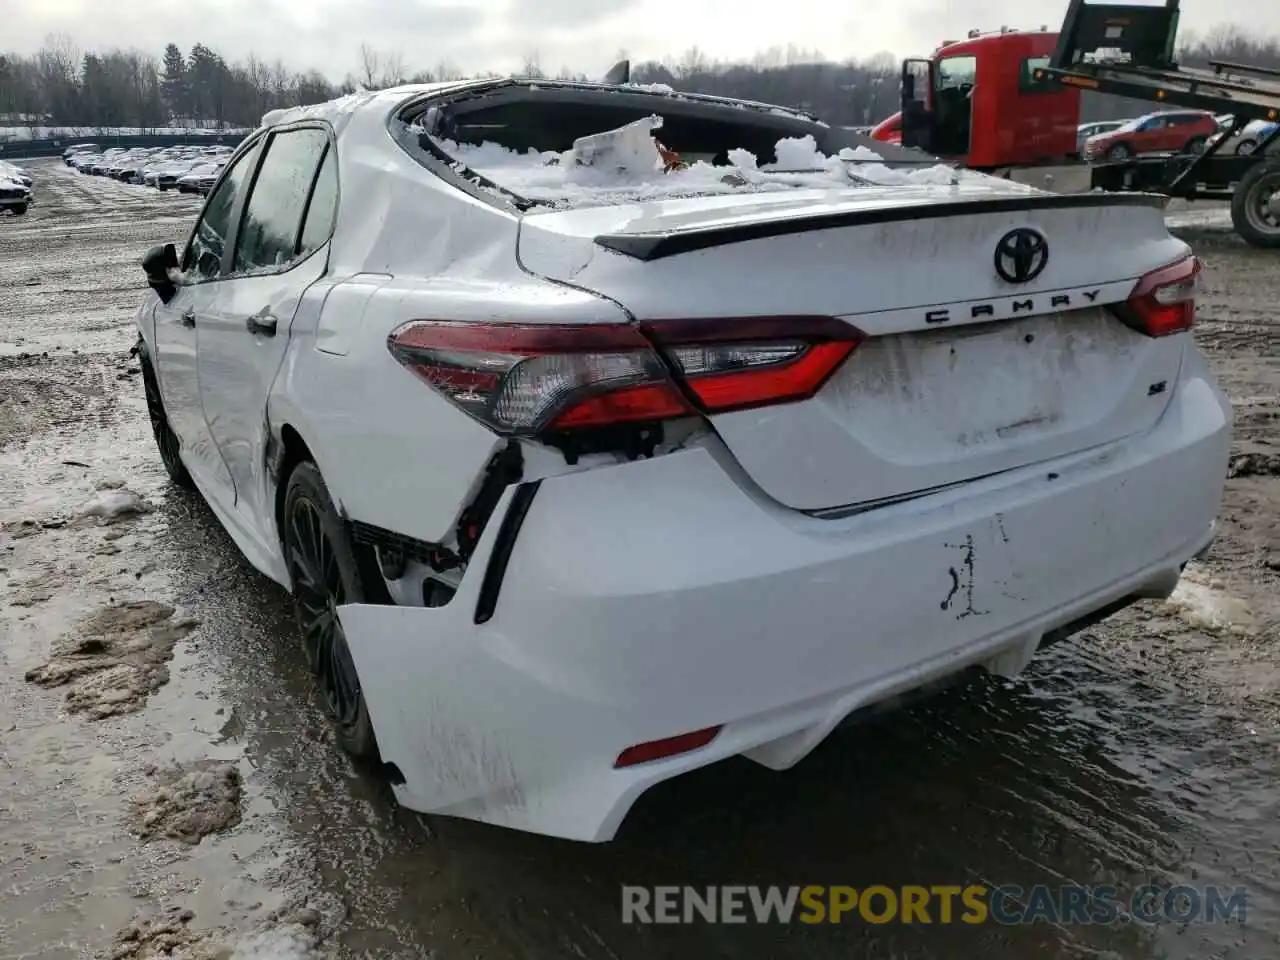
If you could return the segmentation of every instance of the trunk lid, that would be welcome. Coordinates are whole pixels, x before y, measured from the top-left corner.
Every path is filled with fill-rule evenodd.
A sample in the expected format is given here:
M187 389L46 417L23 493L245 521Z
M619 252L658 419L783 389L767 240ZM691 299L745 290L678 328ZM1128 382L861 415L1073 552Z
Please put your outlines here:
M531 272L616 299L638 319L772 316L806 314L834 316L860 329L867 337L813 398L806 401L714 415L711 422L742 467L765 492L787 506L814 511L889 500L1088 449L1144 431L1160 419L1179 371L1185 337L1150 338L1123 325L1105 305L1126 300L1141 275L1185 256L1188 247L1168 234L1158 199L1145 197L1061 196L995 180L945 187L916 186L669 200L525 215L519 241L521 261ZM1016 228L1032 229L1048 247L1041 273L1020 283L1008 257L1002 260L1012 283L996 271L996 245Z

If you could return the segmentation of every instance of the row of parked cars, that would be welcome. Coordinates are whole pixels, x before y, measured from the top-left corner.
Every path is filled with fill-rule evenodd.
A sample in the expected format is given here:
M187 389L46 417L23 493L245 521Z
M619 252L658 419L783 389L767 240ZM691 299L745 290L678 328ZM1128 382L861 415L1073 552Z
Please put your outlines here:
M124 182L153 187L165 191L173 189L185 193L208 194L232 152L232 147L220 146L180 145L160 147L110 148L103 150L95 144L76 144L64 151L64 162L82 173L110 177Z
M25 214L33 198L33 179L24 169L0 159L0 212L7 211L15 216Z
M1251 153L1275 131L1277 123L1264 121L1252 121L1234 134L1229 134L1235 118L1230 115L1216 115L1201 110L1172 110L1158 112L1127 120L1101 121L1079 125L1077 140L1079 153L1087 161L1116 161L1146 153L1200 153L1208 146L1229 137L1218 151L1243 155Z

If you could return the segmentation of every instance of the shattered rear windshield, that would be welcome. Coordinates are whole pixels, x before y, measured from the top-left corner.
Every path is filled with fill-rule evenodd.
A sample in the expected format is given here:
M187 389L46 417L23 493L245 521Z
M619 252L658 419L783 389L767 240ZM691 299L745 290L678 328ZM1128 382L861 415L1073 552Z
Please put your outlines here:
M576 138L569 150L516 149L472 135L472 143L428 134L435 147L455 163L459 175L476 174L507 193L542 206L565 208L709 195L771 192L801 188L834 188L899 185L953 185L966 178L981 176L936 162L906 167L887 165L875 151L866 147L845 147L833 155L823 154L814 136L785 137L772 142L772 155L765 160L741 146L682 151L678 142L669 146L664 140L665 118L658 113L621 126ZM421 136L427 133L423 127L409 128Z

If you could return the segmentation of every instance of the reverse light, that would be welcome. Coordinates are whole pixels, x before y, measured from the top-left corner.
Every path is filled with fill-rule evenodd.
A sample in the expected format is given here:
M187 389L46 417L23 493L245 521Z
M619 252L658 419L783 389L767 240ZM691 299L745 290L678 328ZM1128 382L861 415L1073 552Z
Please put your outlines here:
M520 325L418 320L393 331L387 345L396 359L466 413L503 435L525 436L655 421L794 401L812 396L855 347L861 335L842 321L822 317L775 317L739 319L663 320L640 325Z
M1195 302L1202 266L1197 257L1189 256L1173 264L1148 273L1139 280L1129 298L1117 311L1131 327L1153 337L1159 337L1191 330L1195 322Z

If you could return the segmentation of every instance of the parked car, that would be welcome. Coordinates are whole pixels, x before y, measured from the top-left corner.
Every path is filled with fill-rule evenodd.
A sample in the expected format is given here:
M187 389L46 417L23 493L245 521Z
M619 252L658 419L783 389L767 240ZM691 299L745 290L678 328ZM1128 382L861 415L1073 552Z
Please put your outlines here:
M1229 137L1224 145L1219 148L1221 152L1242 155L1250 154L1274 132L1277 126L1275 122L1256 120L1246 124L1234 135ZM1225 130L1212 137L1210 142L1215 142L1228 136ZM1268 149L1268 154L1277 147L1273 143Z
M183 193L195 193L206 195L216 182L223 168L226 164L226 160L213 160L212 162L202 163L194 167L187 173L177 178L175 182L178 190Z
M738 754L780 771L795 765L855 710L980 669L1016 674L1036 651L1142 597L1168 597L1187 562L1211 544L1228 465L1232 410L1192 337L1199 261L1165 226L1160 199L1141 194L1064 196L919 161L915 152L874 144L886 165L827 160L867 139L781 107L593 84L497 80L404 87L272 114L227 162L185 244L154 248L142 261L151 287L137 314L142 377L159 456L174 483L199 490L250 563L292 592L303 644L340 745L381 765L406 807L585 841L609 840L638 796L656 783Z
M73 158L78 155L100 153L102 149L98 144L90 143L72 144L64 151L63 156L64 163L71 166Z
M149 169L144 178L146 184L164 191L176 188L179 179L189 173L199 164L199 160L191 158L177 158L160 162Z
M5 179L15 181L28 188L32 187L33 183L33 178L22 168L16 165L6 161L0 160L0 179Z
M0 170L0 212L7 211L15 215L24 215L28 211L32 198L31 187L16 179L9 179L4 172Z
M1203 151L1208 141L1218 130L1214 115L1205 111L1166 111L1139 117L1113 130L1089 138L1084 144L1083 155L1086 160L1122 160L1139 154L1163 152L1198 153Z
M1083 154L1085 142L1092 137L1117 129L1129 121L1119 120L1097 121L1079 125L1077 133L1077 153Z

